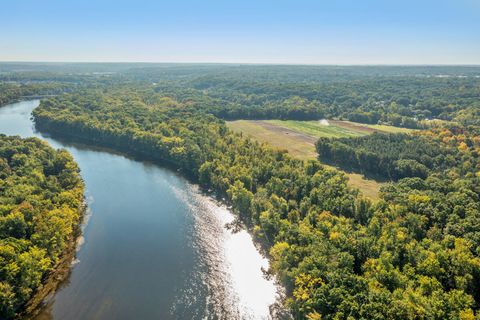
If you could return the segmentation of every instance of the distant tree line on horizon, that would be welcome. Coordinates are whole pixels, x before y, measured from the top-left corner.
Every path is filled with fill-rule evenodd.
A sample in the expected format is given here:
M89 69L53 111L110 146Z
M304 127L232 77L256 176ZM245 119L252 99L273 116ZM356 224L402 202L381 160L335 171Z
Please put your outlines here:
M226 120L243 119L281 119L304 120L335 118L370 124L381 123L410 128L427 128L435 124L434 119L457 122L463 125L479 125L480 111L480 67L428 67L402 67L274 66L175 64L86 64L0 64L0 81L12 88L12 83L23 86L62 85L61 90L68 91L86 88L102 89L113 85L134 87L143 92L146 99L171 98L186 107L201 110ZM9 101L4 98L6 89L0 86L0 104Z
M235 213L252 231L256 240L269 250L270 272L276 275L288 292L287 305L297 319L473 319L480 317L480 210L479 67L350 67L126 64L30 65L0 65L0 82L0 95L6 102L18 99L23 93L18 87L40 86L32 92L41 92L43 86L58 86L60 92L72 92L42 101L33 114L38 129L67 138L108 147L152 160L174 164L203 186L214 190L231 204ZM412 135L396 134L375 134L359 138L318 140L317 146L320 156L336 164L396 181L382 188L380 201L372 202L347 185L347 178L338 171L324 167L317 161L302 161L228 130L223 119L254 119L297 119L342 118L369 123L381 122L408 127L424 126L423 119L437 118L449 121ZM13 146L6 144L6 173L0 182L0 192L7 191L0 205L7 204L0 217L8 226L1 230L11 231L10 214L22 231L24 225L13 207L28 201L32 206L21 212L27 222L30 212L54 212L59 224L74 221L68 210L56 210L59 203L77 204L82 193L79 188L70 196L63 198L63 177L76 178L74 163L70 162L68 174L51 175L52 151L38 154L13 138ZM24 238L7 235L2 245L0 309L10 315L32 291L54 260L47 240L40 246L28 231L25 236L27 246L15 246ZM19 268L27 251L36 246L40 249L31 267ZM29 192L32 185L45 202L39 201ZM20 159L20 171L11 170L18 164L16 153ZM49 257L48 263L36 263L45 257ZM44 227L45 234L57 229ZM57 236L65 240L69 231ZM59 159L69 157L60 151Z

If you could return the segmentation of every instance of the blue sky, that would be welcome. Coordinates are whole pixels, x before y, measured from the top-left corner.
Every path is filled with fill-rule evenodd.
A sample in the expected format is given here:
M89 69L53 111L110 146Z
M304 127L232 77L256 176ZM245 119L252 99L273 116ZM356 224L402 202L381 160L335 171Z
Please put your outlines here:
M267 0L171 0L5 0L0 3L0 61L114 61L272 63L303 64L480 64L480 0Z

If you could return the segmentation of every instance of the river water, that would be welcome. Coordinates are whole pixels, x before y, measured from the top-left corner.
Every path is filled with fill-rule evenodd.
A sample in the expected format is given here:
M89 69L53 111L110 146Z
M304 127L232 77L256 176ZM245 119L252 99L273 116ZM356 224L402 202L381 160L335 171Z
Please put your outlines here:
M270 310L280 296L281 289L263 275L263 270L268 269L268 262L256 249L249 234L244 231L233 233L225 225L233 220L233 215L224 207L209 197L202 194L198 188L173 171L151 164L130 159L122 155L74 144L70 144L46 137L35 131L30 116L32 110L39 104L39 100L31 100L0 107L0 132L8 135L35 136L47 140L54 148L65 148L72 154L79 165L86 185L86 196L89 210L84 226L82 243L79 247L70 277L56 294L48 300L45 307L36 319L259 319L270 319Z

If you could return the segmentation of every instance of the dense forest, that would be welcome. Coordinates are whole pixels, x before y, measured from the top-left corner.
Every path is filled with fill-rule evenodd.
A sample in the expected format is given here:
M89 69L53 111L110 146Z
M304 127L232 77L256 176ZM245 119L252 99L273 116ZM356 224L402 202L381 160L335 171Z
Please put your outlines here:
M8 83L0 82L0 107L6 104L18 101L32 96L53 95L67 91L71 87L68 85L54 82L34 83L27 84L19 83Z
M43 100L33 114L38 129L62 137L108 147L136 156L176 166L207 189L211 189L232 205L233 210L269 253L270 272L276 275L288 292L287 304L296 319L473 319L480 316L480 67L364 67L129 64L0 64L0 105L31 95L52 94L57 96ZM54 152L36 139L3 138L6 152L0 183L3 222L13 214L15 222L0 230L21 230L17 237L9 235L2 239L1 270L2 313L11 315L27 298L58 257L61 247L51 248L52 243L64 243L70 237L83 191L76 167L65 151ZM391 181L382 188L380 200L373 203L348 186L346 177L338 171L324 167L319 161L301 161L292 158L286 153L231 132L223 121L229 119L305 119L331 118L425 129L411 134L374 134L362 137L318 140L319 160ZM48 242L42 235L58 229L55 242ZM42 264L27 255L33 247ZM16 155L28 161L19 164Z
M448 68L412 67L344 67L280 66L274 67L262 66L212 67L175 69L156 68L133 70L136 79L149 80L154 84L154 91L174 97L179 101L187 102L225 119L292 119L303 120L325 118L338 118L367 123L383 123L413 128L429 126L431 119L455 120L464 123L478 120L480 87L479 67L452 67ZM168 81L161 81L166 78L165 74L169 74Z
M195 91L186 95L198 96L208 108L209 112L226 119L248 118L247 119L271 118L304 120L324 118L337 118L366 123L381 123L414 128L428 126L430 119L456 120L464 122L470 120L467 115L478 112L479 107L477 98L480 94L479 79L421 78L408 78L366 79L327 83L291 83L263 82L241 78L205 77L188 83ZM165 90L163 86L158 86L161 91Z
M14 318L15 313L29 300L46 276L54 267L69 244L71 244L80 219L83 197L84 186L79 174L79 169L69 153L64 150L56 151L40 140L35 138L24 139L0 135L0 319Z
M474 319L480 300L480 215L478 159L478 132L472 128L461 131L434 128L415 136L393 136L376 134L362 140L339 140L346 153L358 142L366 155L385 162L387 177L400 180L383 188L381 201L372 203L347 186L347 178L337 171L325 168L317 161L304 162L229 131L222 120L209 114L193 100L181 96L185 93L180 88L177 95L147 88L121 86L99 89L92 89L44 100L34 113L37 128L55 134L109 147L152 160L169 162L178 166L204 186L214 190L230 202L234 211L269 251L271 270L285 286L289 294L287 304L296 318L323 319L406 319L429 318ZM351 166L365 167L363 162L355 163L352 156Z
M424 179L431 173L444 171L451 168L460 168L460 175L470 175L480 171L480 162L479 153L480 147L479 128L468 128L452 127L418 132L414 134L389 134L375 133L371 135L355 138L346 138L338 139L320 138L316 145L319 156L322 160L367 174L394 180L410 177L418 177Z
M117 85L136 88L149 95L149 99L171 98L197 111L202 110L224 119L293 119L302 120L326 118L335 118L367 123L382 123L413 128L430 127L437 124L436 120L452 121L465 125L479 125L480 113L480 68L475 66L441 67L374 67L308 66L262 66L199 64L12 64L0 64L0 81L18 84L45 84L52 81L59 84L76 88L101 88Z
M279 66L275 67L261 66L189 66L141 68L130 70L129 77L145 84L158 95L169 97L227 120L240 119L289 119L304 120L326 118L337 118L366 123L382 123L413 128L431 127L434 119L459 122L463 124L476 124L479 117L480 71L478 67L467 68L461 67L439 68L417 67L345 67Z

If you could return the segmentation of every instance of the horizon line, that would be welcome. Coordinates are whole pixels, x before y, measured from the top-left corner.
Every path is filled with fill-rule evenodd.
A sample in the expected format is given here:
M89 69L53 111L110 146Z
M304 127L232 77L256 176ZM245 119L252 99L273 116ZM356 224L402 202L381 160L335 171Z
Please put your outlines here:
M285 66L339 66L352 67L359 66L366 67L371 66L373 67L378 66L405 67L424 66L428 67L430 66L434 67L449 66L480 67L480 63L464 63L466 64L458 63L438 63L434 64L422 63L400 63L396 64L392 63L316 63L304 63L260 62L235 62L193 61L128 61L65 61L59 60L53 61L31 60L0 60L0 64L16 63L37 64L178 64L191 65L195 64L214 65L252 65Z

